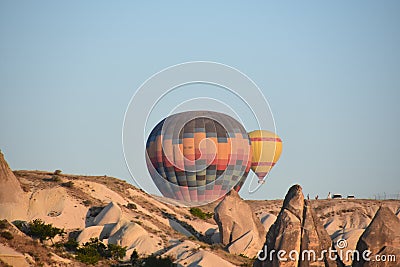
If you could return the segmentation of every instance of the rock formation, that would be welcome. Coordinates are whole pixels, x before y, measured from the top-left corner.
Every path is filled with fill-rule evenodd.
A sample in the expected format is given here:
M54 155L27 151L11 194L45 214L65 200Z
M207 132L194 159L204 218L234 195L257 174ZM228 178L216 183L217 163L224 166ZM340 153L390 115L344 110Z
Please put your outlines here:
M303 253L305 251L314 251L318 257L323 254L322 251L330 249L332 245L332 241L330 237L312 208L310 200L305 200L303 215L302 230L301 242L300 253ZM316 260L310 259L306 257L301 257L299 264L300 267L313 266L337 266L338 264L327 255L327 256L320 260Z
M21 187L19 180L17 179L4 158L4 155L0 152L0 219L4 218L10 220L23 219L26 217L27 207L27 202L28 200L24 192Z
M355 267L384 266L400 266L400 221L390 209L386 207L381 207L377 212L373 219L360 238L356 248L360 256L359 260L355 259L354 258L353 265ZM366 261L362 255L368 249L372 254L368 256L371 261ZM390 255L395 255L394 261L389 260Z
M10 168L4 157L0 150L0 203L14 203L19 202L21 195L23 195L23 191L21 187L19 182Z
M295 267L318 266L337 266L336 262L330 259L328 255L323 253L324 250L329 251L332 245L331 239L311 207L310 201L304 200L302 189L299 185L294 185L289 190L285 198L283 205L275 223L271 226L267 234L266 239L260 258L255 261L254 266L291 266ZM280 254L280 258L287 260L279 260L276 253L281 250L286 253ZM313 251L310 255L307 251Z
M267 214L265 215L260 218L261 222L266 230L267 232L272 225L273 225L277 218L275 215L271 214Z
M93 225L98 225L115 224L120 221L122 213L121 208L116 204L117 203L111 202L94 218L93 223Z
M68 195L66 188L58 186L59 183L47 181L53 174L48 172L45 175L42 171L30 182L20 176L18 180L3 157L3 155L0 151L0 219L6 219L10 221L20 220L29 221L36 219L42 219L48 223L52 223L56 227L69 229L83 227L85 222L81 220L88 209L77 200ZM21 184L26 186L26 192L21 188ZM29 187L34 184L35 185L33 190ZM48 187L47 184L55 185L52 187ZM38 185L42 182L42 186Z
M255 215L248 204L241 199L236 191L231 190L214 210L214 218L218 225L221 243L223 244L230 253L237 254L242 254L251 257L255 256L262 245L265 233L264 228L259 219Z
M116 202L111 202L99 211L96 208L91 210L90 214L95 213L95 218L86 218L87 223L87 227L81 231L76 240L81 244L88 242L92 238L97 238L101 241L107 244L116 244L127 248L126 258L128 260L134 249L141 255L148 255L153 253L162 249L161 245L162 240L158 237L146 231L143 227L127 218L123 214L120 206Z

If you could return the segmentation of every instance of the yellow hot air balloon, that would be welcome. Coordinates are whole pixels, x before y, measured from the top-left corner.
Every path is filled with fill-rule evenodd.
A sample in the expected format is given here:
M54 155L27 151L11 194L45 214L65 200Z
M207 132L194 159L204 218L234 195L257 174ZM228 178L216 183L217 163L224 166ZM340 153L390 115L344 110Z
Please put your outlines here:
M275 134L275 133L264 130L256 130L249 133L251 143L252 153L252 158L251 169L255 172L259 179L259 183L263 183L264 178L273 167L279 159L282 151L282 142L278 135Z

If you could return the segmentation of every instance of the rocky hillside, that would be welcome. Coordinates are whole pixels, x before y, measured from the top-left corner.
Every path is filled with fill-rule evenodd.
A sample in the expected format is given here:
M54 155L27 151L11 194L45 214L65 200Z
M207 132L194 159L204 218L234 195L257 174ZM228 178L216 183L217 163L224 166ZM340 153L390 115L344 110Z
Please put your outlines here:
M85 176L64 174L58 171L11 171L0 154L0 218L12 223L17 220L29 222L38 218L59 228L64 228L67 234L63 240L53 240L63 242L69 238L77 241L81 245L93 238L97 238L105 244L113 244L128 248L124 260L127 264L134 250L142 257L149 255L159 255L173 259L177 266L253 266L257 252L262 249L264 243L277 245L280 237L289 238L289 226L298 225L296 236L287 241L297 249L307 249L305 239L312 245L318 244L318 249L322 249L338 240L346 239L348 243L342 250L356 249L358 241L381 206L385 206L393 214L399 215L400 201L394 200L379 201L371 200L321 200L305 201L300 189L295 190L296 194L289 193L285 200L263 201L245 201L233 192L221 202L193 209L165 203L162 198L150 195L122 180L106 176ZM10 223L6 228L15 237L10 240L0 236L0 260L13 266L85 266L69 252L58 248L50 243L39 245L38 241L26 236ZM99 266L117 264L117 261L100 261ZM299 218L299 222L284 220L293 217ZM288 266L319 266L317 265L297 264ZM396 243L391 251L397 251ZM350 266L351 260L343 263ZM273 242L265 239L270 236ZM307 233L301 229L307 229Z

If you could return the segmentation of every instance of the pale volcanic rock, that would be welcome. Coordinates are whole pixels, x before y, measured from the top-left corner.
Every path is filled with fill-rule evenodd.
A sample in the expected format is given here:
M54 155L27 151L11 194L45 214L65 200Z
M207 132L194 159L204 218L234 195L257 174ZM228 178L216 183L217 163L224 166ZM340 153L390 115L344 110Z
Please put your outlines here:
M174 263L179 267L188 266L192 267L199 266L204 266L204 267L208 266L229 267L236 267L233 264L210 252L201 249L196 252L191 254L188 258L180 259Z
M178 261L185 259L189 257L193 254L193 251L197 251L200 247L200 245L188 240L186 240L182 242L180 241L170 241L175 243L167 252L162 255L164 256L169 256Z
M332 245L332 241L330 237L324 228L322 223L316 215L309 200L304 200L305 205L304 206L303 216L302 223L302 231L300 252L309 251L315 252L316 257L320 257L320 255L323 255L323 250L328 250ZM301 257L298 267L319 266L337 266L337 263L328 257L324 257L323 261L319 261L316 259L310 259L307 257Z
M119 245L128 249L127 256L131 254L134 248L140 255L147 255L155 252L162 249L161 244L162 240L158 237L154 235L149 233L142 227L138 223L130 222L122 227L114 234L108 238L108 243L113 244Z
M266 213L268 214L263 214L261 217L261 222L263 225L266 231L268 231L271 226L273 225L277 218L278 217L272 214Z
M265 232L264 228L260 221L253 212L248 204L240 198L236 191L231 190L219 204L215 208L214 218L218 225L220 235L221 243L226 246L227 250L231 253L236 254L242 254L252 258L256 255L263 243Z
M105 207L104 207L102 211L95 217L93 221L93 225L98 225L112 224L116 224L121 218L122 212L120 207L116 204L117 203L111 202Z
M3 155L0 150L0 211L1 217L10 220L23 219L26 217L27 201L28 200L25 193L24 193L18 180L10 168Z
M10 168L3 155L0 150L0 203L6 203L8 202L15 203L20 201L20 198L24 193L21 187L19 182Z
M353 265L355 267L384 266L400 266L400 219L387 207L381 207L378 211L375 216L358 241L356 249L362 255L364 251L368 250L371 252L370 261L365 261L361 256L359 261L354 260ZM396 261L379 261L376 259L383 259L382 256L388 256L390 255L395 255Z
M351 255L352 252L356 249L357 243L360 237L364 231L364 229L358 229L351 228L347 229L342 229L341 233L337 233L334 238L332 238L336 250L338 250L339 254L340 255L344 255L342 258L343 263L347 266L351 266L352 262L352 257L350 256L345 256L347 255ZM343 240L345 240L345 245L340 245Z
M91 238L99 238L101 233L102 233L104 227L102 226L91 226L82 230L76 239L76 240L79 244L83 244L90 241Z
M302 221L304 205L304 198L301 187L298 184L290 188L286 196L281 210L274 225L271 226L267 234L265 246L267 247L268 254L266 261L257 261L254 266L298 266L298 262L297 259L293 261L279 262L275 255L270 262L270 250L283 250L288 253L291 251L295 251L299 252L301 247L302 225Z
M337 263L329 259L325 256L322 260L318 260L323 251L328 251L332 244L331 239L319 220L312 208L310 201L304 200L302 189L299 185L294 185L289 189L280 212L275 222L270 228L267 234L265 243L260 257L264 258L263 260L257 259L253 266L291 266L296 267L319 266L337 266ZM304 252L310 250L314 251L316 256L309 259L301 256ZM287 259L286 261L278 259L277 254L272 252L281 250L286 253L280 257Z

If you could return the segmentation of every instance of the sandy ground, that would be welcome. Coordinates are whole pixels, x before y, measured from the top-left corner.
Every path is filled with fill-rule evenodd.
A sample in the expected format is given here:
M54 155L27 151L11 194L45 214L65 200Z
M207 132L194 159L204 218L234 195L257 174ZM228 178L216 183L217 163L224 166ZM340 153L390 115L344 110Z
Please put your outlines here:
M34 192L30 198L26 220L28 221L39 218L60 228L71 229L84 228L85 224L85 219L88 208L81 204L80 202L68 195L67 191L62 186L50 189L45 189Z
M24 255L9 247L5 246L4 245L0 243L0 260L14 267L29 267L30 265L26 260Z
M229 262L210 252L200 249L199 251L192 254L186 258L179 259L176 263L180 266L188 266L192 267L199 266L209 266L228 267L232 267L236 266Z
M74 186L76 186L80 188L83 192L103 202L104 203L108 203L112 201L117 203L121 205L125 205L129 202L119 194L115 192L106 186L106 185L94 182L86 181L74 180Z

